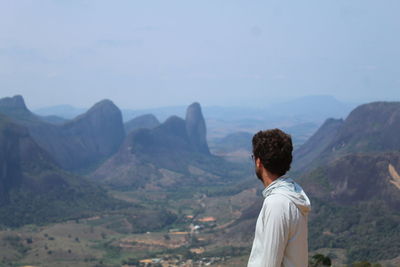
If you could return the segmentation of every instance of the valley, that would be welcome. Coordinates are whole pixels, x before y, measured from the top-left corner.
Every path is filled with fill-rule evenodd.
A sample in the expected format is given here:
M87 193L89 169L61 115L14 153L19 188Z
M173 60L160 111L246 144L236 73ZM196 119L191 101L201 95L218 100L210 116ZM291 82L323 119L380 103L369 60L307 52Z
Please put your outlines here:
M248 254L248 242L241 243L241 247L217 238L218 233L222 231L240 217L242 208L250 206L258 197L255 189L249 189L230 197L223 196L207 197L203 192L206 188L194 192L193 188L185 195L178 195L174 192L161 193L157 191L136 192L132 191L112 191L112 195L135 205L140 202L142 209L128 208L87 218L82 218L59 223L39 226L35 225L29 225L15 229L1 229L0 236L2 247L6 248L0 256L0 262L6 266L21 265L46 266L119 266L124 263L136 263L150 259L159 258L173 266L179 266L182 262L195 261L211 262L221 264L230 262L238 249L246 248L238 254L244 257ZM150 211L160 207L166 212L161 215ZM194 194L188 199L189 194Z

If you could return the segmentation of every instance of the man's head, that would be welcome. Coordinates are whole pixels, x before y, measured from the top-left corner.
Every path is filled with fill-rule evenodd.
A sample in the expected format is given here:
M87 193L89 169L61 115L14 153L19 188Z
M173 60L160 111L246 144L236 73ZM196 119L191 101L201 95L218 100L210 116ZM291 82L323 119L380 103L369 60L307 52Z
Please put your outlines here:
M254 160L256 161L256 173L258 178L263 181L262 177L262 168L266 169L270 173L278 177L282 176L290 169L290 165L292 161L292 152L293 148L292 143L291 136L278 129L273 129L271 130L261 131L255 134L252 140Z

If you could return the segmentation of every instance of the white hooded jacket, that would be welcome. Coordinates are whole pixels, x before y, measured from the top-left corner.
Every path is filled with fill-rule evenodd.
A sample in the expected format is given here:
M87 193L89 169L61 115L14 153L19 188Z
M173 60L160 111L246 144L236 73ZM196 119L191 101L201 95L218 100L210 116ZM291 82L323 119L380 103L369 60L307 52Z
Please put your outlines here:
M264 189L262 193L265 198L256 225L255 236L248 264L248 267L304 267L308 266L308 243L307 239L308 233L307 228L308 214L311 209L310 201L301 187L290 178L279 178Z

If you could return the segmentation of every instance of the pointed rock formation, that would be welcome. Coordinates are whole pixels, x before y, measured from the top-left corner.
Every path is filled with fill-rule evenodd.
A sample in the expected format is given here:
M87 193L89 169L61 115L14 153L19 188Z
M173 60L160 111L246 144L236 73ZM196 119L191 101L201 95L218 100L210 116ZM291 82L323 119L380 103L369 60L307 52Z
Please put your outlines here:
M201 108L199 103L196 102L192 104L187 108L186 117L186 129L190 142L195 149L199 152L206 154L210 154L206 138L206 126L205 121L202 114Z

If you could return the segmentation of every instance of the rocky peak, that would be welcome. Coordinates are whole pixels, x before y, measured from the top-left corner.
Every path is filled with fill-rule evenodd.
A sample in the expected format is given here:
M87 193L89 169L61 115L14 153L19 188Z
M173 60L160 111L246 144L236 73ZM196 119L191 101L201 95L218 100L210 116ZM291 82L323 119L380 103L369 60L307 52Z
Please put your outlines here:
M0 99L0 112L6 115L11 118L21 121L30 122L37 122L39 119L40 121L39 117L32 113L26 106L23 97L20 95L16 95L12 97L7 97Z
M358 107L351 112L346 120L346 128L352 128L355 133L361 130L378 131L382 130L380 127L386 128L395 126L394 123L395 121L399 126L400 118L400 102L374 102L362 105Z
M73 120L65 124L64 128L70 136L79 136L87 149L89 148L103 156L108 156L117 151L125 136L125 132L122 119L122 114L118 107L110 100L102 100L96 104L85 113L79 116Z
M77 118L97 117L120 116L122 121L122 115L120 110L119 109L111 100L106 99L101 101L100 101L93 105L88 111L81 115L76 118L79 119Z
M7 97L0 99L0 107L5 108L20 109L28 111L24 100L22 96L20 95L16 95L12 97Z
M312 137L294 153L294 159L293 166L296 170L309 168L327 161L338 156L351 153L381 152L400 151L400 140L397 135L400 131L400 102L373 102L367 104L361 105L354 109L345 120L328 119Z
M191 144L195 147L197 151L202 153L209 154L209 150L206 138L206 126L204 118L202 114L201 107L199 103L195 102L188 107L186 113L186 130Z
M110 120L120 122L122 123L122 114L118 107L110 100L102 100L91 107L88 111L66 124L75 124L81 121L85 121L85 123L89 123L94 124L101 124L111 122L107 120Z
M400 148L400 140L398 137L398 133L400 130L400 102L372 102L374 103L365 104L358 107L352 111L345 121L339 132L337 137L334 142L333 149L353 152L354 151L360 152L373 151L398 151Z

